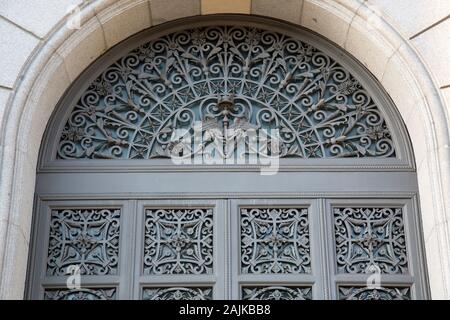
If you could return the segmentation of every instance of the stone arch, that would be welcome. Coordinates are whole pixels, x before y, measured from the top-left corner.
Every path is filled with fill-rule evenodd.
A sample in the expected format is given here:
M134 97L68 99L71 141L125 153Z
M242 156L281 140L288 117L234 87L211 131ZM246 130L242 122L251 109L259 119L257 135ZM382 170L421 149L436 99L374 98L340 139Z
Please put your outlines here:
M40 144L45 127L58 101L72 82L89 64L109 48L127 37L153 25L185 16L201 15L199 1L184 1L180 7L180 1L160 2L138 1L134 2L99 0L84 4L81 10L81 29L74 31L65 27L65 18L58 22L51 33L27 61L16 84L16 89L9 99L2 125L1 142L2 147L0 197L0 209L4 214L6 223L2 224L0 254L1 259L0 297L5 298L22 298L25 282L36 167ZM303 25L337 43L356 57L378 78L395 103L407 126L412 142L417 165L425 243L433 298L448 298L450 284L449 257L449 237L447 221L449 204L445 196L449 186L448 115L431 75L415 50L395 28L380 16L372 23L374 13L368 5L344 1L328 2L311 1L309 11L314 18L299 20L291 16L283 17L276 11L252 10L254 14L265 15ZM125 21L133 21L124 28L120 28ZM237 11L231 7L224 12L233 13ZM289 4L284 4L284 11L289 11ZM326 27L336 25L343 29ZM344 39L341 32L347 35Z

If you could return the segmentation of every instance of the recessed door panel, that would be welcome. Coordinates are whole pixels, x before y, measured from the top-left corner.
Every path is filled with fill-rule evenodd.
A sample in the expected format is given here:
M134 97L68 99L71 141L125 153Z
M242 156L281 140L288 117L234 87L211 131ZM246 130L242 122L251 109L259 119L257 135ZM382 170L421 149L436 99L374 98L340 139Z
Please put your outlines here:
M139 201L137 207L138 222L136 232L135 279L134 297L140 299L223 299L227 296L226 287L225 254L227 246L225 239L225 231L228 216L225 200L154 200L152 201Z
M131 265L126 262L132 259L132 249L134 245L128 236L134 226L134 213L129 201L111 201L72 200L68 201L49 201L41 202L36 217L39 228L35 233L32 261L34 271L31 275L32 285L32 299L125 299L129 297L131 285Z
M327 228L331 236L327 237L329 252L328 256L331 274L330 279L330 285L333 299L423 299L426 295L424 272L422 268L419 230L416 218L414 199L330 199L325 201Z
M231 224L232 298L237 299L324 299L322 271L323 261L320 240L320 212L317 200L280 199L247 199L230 201L231 213Z

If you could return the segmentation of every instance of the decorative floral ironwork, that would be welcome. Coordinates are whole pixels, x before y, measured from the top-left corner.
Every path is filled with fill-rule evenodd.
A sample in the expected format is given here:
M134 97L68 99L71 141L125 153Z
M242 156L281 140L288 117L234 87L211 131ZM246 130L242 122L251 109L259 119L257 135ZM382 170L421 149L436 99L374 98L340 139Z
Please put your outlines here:
M391 274L403 274L408 272L406 245L402 209L398 208L334 208L334 224L336 248L336 258L338 271L342 273L369 273L369 269L374 266L382 273Z
M312 292L310 287L296 287L274 286L268 287L246 287L242 288L242 298L245 300L312 300Z
M241 208L240 229L241 227L241 271L244 273L311 273L310 243L308 217L308 210L305 208Z
M409 287L398 287L400 288L388 287L372 288L364 287L339 287L339 299L344 300L409 300L411 299Z
M67 275L69 265L74 265L78 267L81 275L114 275L118 273L119 250L120 220L120 209L61 209L57 210L52 210L51 216L48 255L47 262L47 275L55 276L58 275Z
M275 32L240 26L216 26L176 32L146 43L125 55L103 71L82 94L74 105L59 139L57 159L89 158L98 159L145 159L170 157L173 153L173 145L194 134L195 123L201 122L220 130L214 134L203 132L203 143L189 150L189 156L201 152L210 144L223 157L231 157L237 145L215 144L228 128L251 128L259 131L278 130L279 149L268 154L283 157L318 158L341 157L396 157L394 146L390 132L379 108L369 94L347 70L331 57L301 40ZM225 109L221 103L224 98L231 100ZM230 139L248 139L231 134Z
M146 209L145 220L144 274L210 274L213 270L213 242L214 238L213 231L213 209L189 209Z
M46 300L112 300L116 298L116 288L82 288L80 289L75 289L71 290L67 289L50 289L45 291L44 298Z
M212 300L212 288L198 287L171 287L169 288L143 288L143 299L146 300Z

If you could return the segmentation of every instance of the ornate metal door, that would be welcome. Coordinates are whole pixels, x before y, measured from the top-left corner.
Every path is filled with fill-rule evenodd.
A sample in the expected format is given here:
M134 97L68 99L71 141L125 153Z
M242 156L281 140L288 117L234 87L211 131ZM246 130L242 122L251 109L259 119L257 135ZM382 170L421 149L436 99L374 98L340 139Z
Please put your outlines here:
M212 20L205 17L153 28L123 42L90 67L64 96L47 129L37 173L35 216L27 297L51 299L419 299L428 297L423 251L415 167L406 130L392 102L373 77L347 54L321 38L301 29L261 18L217 17ZM81 285L70 285L73 279L81 279Z
M36 260L32 281L34 285L31 298L60 299L307 299L376 299L400 299L423 298L420 275L412 271L420 269L420 264L410 252L418 252L418 240L411 236L417 227L411 201L400 200L350 199L241 199L234 200L53 201L43 202L39 212L39 223L43 229L36 240L36 257L47 257L43 260ZM80 288L70 287L70 268L76 268L80 275ZM378 283L367 282L378 275Z

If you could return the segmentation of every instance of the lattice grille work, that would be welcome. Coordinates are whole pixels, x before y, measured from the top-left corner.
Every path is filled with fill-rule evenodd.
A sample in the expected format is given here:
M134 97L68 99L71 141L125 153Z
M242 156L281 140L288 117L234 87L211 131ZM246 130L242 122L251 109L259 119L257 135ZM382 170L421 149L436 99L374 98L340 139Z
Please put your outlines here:
M116 288L82 288L80 289L75 289L71 290L67 289L50 289L45 291L44 298L46 300L112 300L116 298Z
M268 155L283 157L313 158L348 157L395 157L396 153L390 131L379 108L358 80L342 66L325 53L298 39L271 31L238 26L215 26L182 31L167 35L136 48L104 70L80 96L69 116L59 139L57 159L89 158L96 159L139 159L166 158L173 155L189 157L208 152L211 156L232 157L236 151L237 145L249 145L249 129L258 132L277 132L272 143L260 141L256 153L264 149ZM196 144L189 139L195 135L197 127L202 143ZM222 143L225 141L242 141L239 143Z
M120 226L120 209L58 209L52 211L51 215L48 254L47 261L47 275L51 276L66 275L73 272L76 268L81 275L114 275L118 274ZM72 271L67 269L72 267Z
M409 287L382 287L378 288L358 287L339 287L339 299L344 300L409 300L411 299Z
M162 287L154 288L143 288L143 299L146 300L212 300L212 288L198 287L170 287L166 288Z
M355 207L351 208L333 208L337 267L339 272L344 273L372 273L376 272L390 274L404 274L408 273L408 264L402 208L360 208Z
M214 244L213 223L213 209L187 209L146 209L145 234L144 263L144 274L211 274L213 270L213 248Z
M300 287L278 286L270 286L266 287L242 287L242 298L245 300L312 300L312 291L310 287Z
M308 212L307 208L242 208L240 224L241 232L241 269L243 273L253 273L257 274L272 273L310 273L311 269L310 244Z

